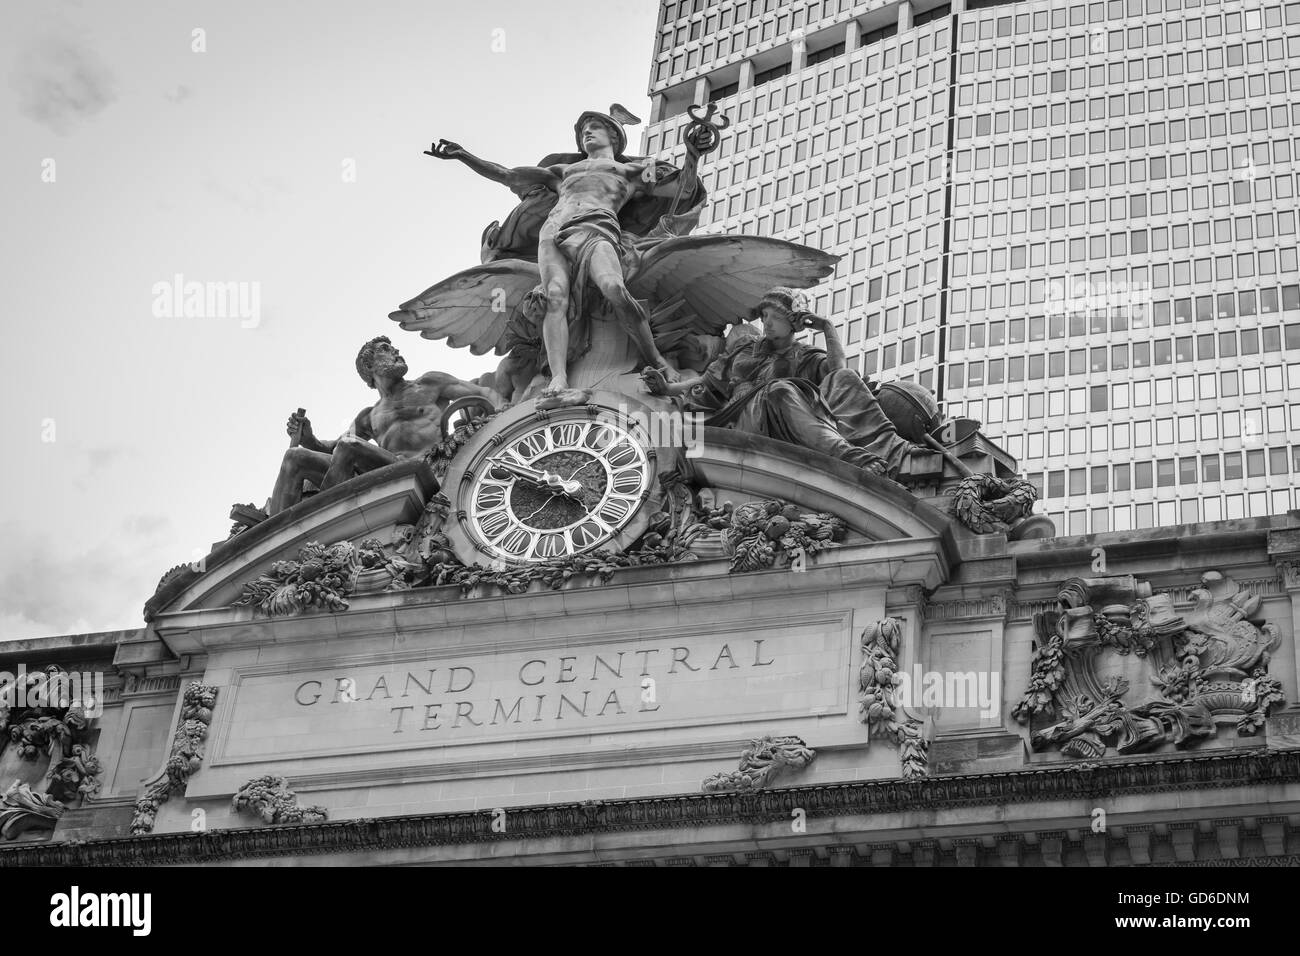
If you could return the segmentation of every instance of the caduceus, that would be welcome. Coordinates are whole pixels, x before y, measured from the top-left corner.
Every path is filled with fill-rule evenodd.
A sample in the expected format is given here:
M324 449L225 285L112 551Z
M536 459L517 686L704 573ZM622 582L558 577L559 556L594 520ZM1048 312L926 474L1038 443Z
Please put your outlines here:
M687 146L687 157L685 173L679 180L678 188L671 210L671 215L678 215L688 192L694 185L701 157L717 149L720 144L721 133L730 126L730 119L719 112L716 102L708 102L701 116L701 106L692 105L687 109L692 121L682 130L681 139ZM712 121L716 113L718 122Z

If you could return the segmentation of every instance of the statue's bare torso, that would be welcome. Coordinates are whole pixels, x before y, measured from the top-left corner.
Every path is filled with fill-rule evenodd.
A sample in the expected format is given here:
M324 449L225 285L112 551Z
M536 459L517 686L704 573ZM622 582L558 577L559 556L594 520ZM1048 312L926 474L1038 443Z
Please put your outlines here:
M267 513L276 514L301 500L303 480L308 478L323 490L366 471L426 454L442 441L442 418L447 408L458 399L477 398L491 409L500 405L500 395L490 388L441 372L428 372L412 380L406 380L407 365L385 336L370 341L358 355L358 372L366 383L380 393L376 404L359 412L349 430L336 441L322 441L316 437L302 410L288 419L287 431L296 440L285 455Z
M454 396L447 395L447 386L452 383L460 384L459 379L441 372L429 372L417 379L406 382L357 417L358 435L373 438L378 445L398 458L409 458L425 454L441 441L441 416Z
M621 163L611 159L598 158L582 160L571 165L551 167L558 177L556 185L558 199L542 229L542 240L553 239L554 230L590 211L607 211L617 214L637 192L646 164Z

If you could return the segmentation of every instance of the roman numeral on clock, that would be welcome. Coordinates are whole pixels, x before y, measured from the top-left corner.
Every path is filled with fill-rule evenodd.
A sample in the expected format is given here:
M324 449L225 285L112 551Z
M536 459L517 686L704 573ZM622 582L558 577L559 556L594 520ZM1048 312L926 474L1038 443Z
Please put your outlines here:
M502 551L512 555L522 557L528 554L532 546L534 535L527 531L516 527L503 536L497 545Z
M614 527L621 523L632 511L632 504L630 500L618 497L611 497L600 505L596 516L601 520Z
M553 448L573 448L580 447L586 425L577 423L554 425L550 431Z
M478 516L479 526L484 536L490 540L497 538L510 528L511 522L506 509L502 509Z

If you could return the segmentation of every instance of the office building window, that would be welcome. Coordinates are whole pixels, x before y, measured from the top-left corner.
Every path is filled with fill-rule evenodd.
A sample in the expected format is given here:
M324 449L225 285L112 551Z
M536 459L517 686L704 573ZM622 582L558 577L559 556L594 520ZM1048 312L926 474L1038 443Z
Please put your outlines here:
M1241 479L1243 475L1241 452L1234 451L1223 453L1223 476L1225 480L1231 481Z
M760 86L790 74L791 70L791 64L787 62L764 71L755 74L753 81L755 87Z

